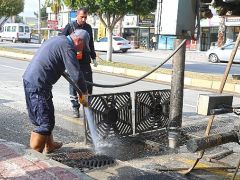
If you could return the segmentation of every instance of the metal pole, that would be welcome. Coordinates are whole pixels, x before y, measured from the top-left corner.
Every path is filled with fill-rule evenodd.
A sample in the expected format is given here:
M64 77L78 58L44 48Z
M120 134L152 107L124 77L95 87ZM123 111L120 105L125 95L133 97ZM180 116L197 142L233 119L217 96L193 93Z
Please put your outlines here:
M38 3L38 30L39 44L41 43L41 0L39 0Z
M173 69L171 82L171 86L170 107L170 112L169 117L170 121L169 128L169 132L168 136L169 140L169 147L172 148L176 148L178 145L179 129L182 125L182 118L183 98L184 79L185 61L185 57L186 45L185 43L174 56L173 58L172 69ZM183 42L183 39L176 39L175 43L175 47L176 47Z

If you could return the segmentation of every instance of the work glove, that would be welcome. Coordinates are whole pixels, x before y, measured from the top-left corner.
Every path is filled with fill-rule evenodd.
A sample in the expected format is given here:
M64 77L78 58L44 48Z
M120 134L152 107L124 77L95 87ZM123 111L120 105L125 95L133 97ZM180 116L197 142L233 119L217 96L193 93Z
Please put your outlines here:
M84 107L88 107L89 106L88 99L88 95L86 94L81 94L83 95L79 95L79 101Z
M97 67L98 65L97 61L95 60L97 59L92 59L92 60L94 67Z

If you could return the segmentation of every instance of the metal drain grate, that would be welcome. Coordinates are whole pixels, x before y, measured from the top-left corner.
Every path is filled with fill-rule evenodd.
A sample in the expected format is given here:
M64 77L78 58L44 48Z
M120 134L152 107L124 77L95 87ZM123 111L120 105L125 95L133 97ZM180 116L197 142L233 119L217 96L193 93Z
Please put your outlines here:
M89 98L90 100L90 106L89 106L93 113L94 123L97 129L97 131L99 135L102 139L104 139L110 136L124 136L131 135L133 134L132 123L132 106L130 94L129 92L122 92L124 93L105 94L93 95ZM92 141L91 138L88 123L86 123L86 128L87 142Z
M159 130L143 133L138 135L138 137L145 140L146 141L150 141L155 142L160 146L161 146L163 151L167 151L168 147L168 131L165 129L161 129ZM179 135L179 146L184 145L189 138L185 133L181 131Z
M151 91L141 91L135 92L135 129L136 133L142 133L147 131L160 129L166 127L169 123L169 115L170 95L170 90L153 90Z
M69 166L72 167L77 168L83 171L90 169L99 168L104 166L111 165L115 164L115 160L112 158L105 155L96 155L92 152L90 150L84 149L82 149L80 150L62 153L52 154L54 155L49 155L52 159Z
M215 120L215 121L211 128L211 134L216 134L229 131L229 129L233 129L234 127L234 120L229 119L228 121L222 120ZM203 135L207 126L207 123L198 123L200 124L186 126L182 128L182 131L186 133L193 134L200 136L204 136Z

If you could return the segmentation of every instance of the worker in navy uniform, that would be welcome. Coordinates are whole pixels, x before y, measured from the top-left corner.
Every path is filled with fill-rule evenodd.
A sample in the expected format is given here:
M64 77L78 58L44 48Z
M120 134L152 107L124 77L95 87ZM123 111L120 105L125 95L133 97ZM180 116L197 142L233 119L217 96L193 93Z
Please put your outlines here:
M97 66L96 59L96 55L94 47L93 37L92 28L88 23L86 23L88 12L85 8L80 8L77 12L77 14L76 21L71 22L66 25L62 33L62 35L66 36L70 34L76 29L82 29L86 30L89 34L90 38L89 44L90 50L90 52L86 52L84 49L82 52L78 52L78 57L77 57L81 66L80 65L80 69L83 73L85 78L87 82L93 82L91 65L90 64L92 59L92 61L95 67ZM70 100L72 105L73 111L73 117L77 118L81 117L79 111L80 105L78 101L77 93L73 86L69 83L69 88ZM88 92L91 96L93 88L92 85L88 84L87 85Z
M34 56L23 75L23 81L25 93L26 103L30 120L35 127L35 129L31 132L30 143L30 147L36 151L49 153L61 147L62 143L54 141L52 132L54 128L55 124L54 107L52 99L52 87L58 80L66 69L70 76L70 77L82 91L83 95L78 97L83 106L88 106L87 96L88 92L83 74L80 68L80 64L76 58L76 54L79 49L83 47L86 51L91 49L88 47L90 36L85 30L76 30L68 36L57 36L50 39L43 43Z

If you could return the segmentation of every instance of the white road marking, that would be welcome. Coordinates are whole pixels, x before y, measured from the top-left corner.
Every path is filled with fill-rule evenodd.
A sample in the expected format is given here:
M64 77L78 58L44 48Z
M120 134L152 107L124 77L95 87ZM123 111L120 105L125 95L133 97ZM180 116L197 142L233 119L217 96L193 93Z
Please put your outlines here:
M0 66L13 69L23 71L24 69L14 67L5 65L0 65Z

